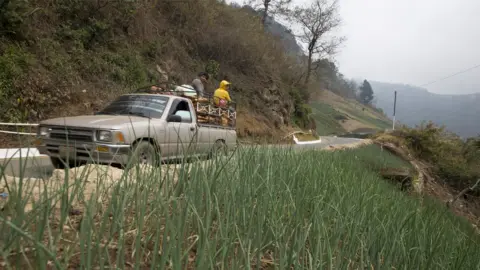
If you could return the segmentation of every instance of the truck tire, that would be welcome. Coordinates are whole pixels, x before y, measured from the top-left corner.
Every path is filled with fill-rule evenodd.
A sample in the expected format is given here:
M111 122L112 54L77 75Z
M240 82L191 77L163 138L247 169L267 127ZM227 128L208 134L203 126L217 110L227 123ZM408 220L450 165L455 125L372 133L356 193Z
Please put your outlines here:
M217 140L214 144L210 152L209 157L210 158L217 156L226 156L228 153L228 148L227 146L223 140Z
M155 146L151 143L147 141L140 141L134 145L131 157L132 159L133 164L138 164L143 165L147 164L152 166L156 166L160 163L159 160L158 152Z

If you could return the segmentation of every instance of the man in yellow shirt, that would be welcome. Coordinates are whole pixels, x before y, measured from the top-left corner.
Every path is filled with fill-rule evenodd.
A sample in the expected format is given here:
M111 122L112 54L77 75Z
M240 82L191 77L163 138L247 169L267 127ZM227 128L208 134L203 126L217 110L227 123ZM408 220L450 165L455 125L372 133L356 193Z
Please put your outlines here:
M227 107L225 106L229 103L226 102L232 102L228 91L230 86L230 84L228 81L224 80L222 80L218 89L215 90L214 95L214 102L216 106L221 107Z

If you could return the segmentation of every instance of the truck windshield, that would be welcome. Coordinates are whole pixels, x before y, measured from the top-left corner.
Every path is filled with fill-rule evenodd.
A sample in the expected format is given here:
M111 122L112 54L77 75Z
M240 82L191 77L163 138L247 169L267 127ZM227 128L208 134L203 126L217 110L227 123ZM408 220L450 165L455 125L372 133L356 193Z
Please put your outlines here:
M142 117L153 118L161 118L167 104L169 97L150 95L123 95L116 100L110 104L100 112L96 113L98 115L104 114L115 115L133 115Z

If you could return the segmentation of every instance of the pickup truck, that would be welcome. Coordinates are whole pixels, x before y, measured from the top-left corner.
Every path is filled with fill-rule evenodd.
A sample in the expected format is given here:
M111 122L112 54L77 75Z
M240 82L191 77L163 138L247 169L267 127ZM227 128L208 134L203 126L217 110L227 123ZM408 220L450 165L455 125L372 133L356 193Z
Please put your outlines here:
M40 122L37 131L36 146L40 153L49 156L55 168L61 168L75 164L89 162L125 166L128 162L156 165L165 160L196 156L212 155L219 152L223 154L236 146L237 137L235 127L231 125L224 126L214 123L200 123L198 119L197 108L190 98L174 95L143 93L135 93L122 95L103 109L93 115L87 115L49 119ZM202 111L216 111L209 108Z

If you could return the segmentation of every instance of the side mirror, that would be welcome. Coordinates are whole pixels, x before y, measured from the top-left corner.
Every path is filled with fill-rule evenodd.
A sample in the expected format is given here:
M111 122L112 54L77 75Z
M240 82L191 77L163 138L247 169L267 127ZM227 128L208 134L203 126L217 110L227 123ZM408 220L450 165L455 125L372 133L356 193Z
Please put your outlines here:
M182 122L182 120L181 116L177 115L169 115L167 118L167 122Z

